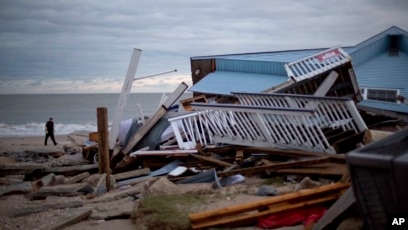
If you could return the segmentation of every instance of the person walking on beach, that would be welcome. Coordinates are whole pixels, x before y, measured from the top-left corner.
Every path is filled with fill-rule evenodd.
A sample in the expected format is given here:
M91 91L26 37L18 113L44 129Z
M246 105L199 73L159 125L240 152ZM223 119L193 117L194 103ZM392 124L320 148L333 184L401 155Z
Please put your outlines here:
M49 137L50 137L54 144L55 145L59 144L55 141L54 132L54 124L53 119L51 116L47 122L46 121L45 130L45 135L46 133L45 138L44 145L47 145L47 141Z

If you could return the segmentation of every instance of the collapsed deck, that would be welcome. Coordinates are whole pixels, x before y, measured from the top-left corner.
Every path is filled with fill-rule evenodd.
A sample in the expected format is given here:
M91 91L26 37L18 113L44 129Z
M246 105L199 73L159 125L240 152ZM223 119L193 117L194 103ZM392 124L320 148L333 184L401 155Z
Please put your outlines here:
M278 94L251 94L243 93L236 94L242 104L217 104L195 103L190 104L196 111L191 113L174 117L169 119L180 147L184 149L195 147L196 142L202 145L215 144L229 144L258 147L288 148L328 153L336 153L336 143L348 137L364 132L367 128L356 108L353 100L344 98L317 97L302 95Z

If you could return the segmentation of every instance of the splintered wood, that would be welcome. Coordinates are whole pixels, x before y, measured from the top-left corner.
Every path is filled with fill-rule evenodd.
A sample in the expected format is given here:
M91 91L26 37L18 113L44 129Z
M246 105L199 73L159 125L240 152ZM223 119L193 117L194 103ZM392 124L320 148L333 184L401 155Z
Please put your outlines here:
M199 213L190 214L189 217L192 229L206 229L212 227L230 227L243 226L256 223L259 217L264 217L270 215L293 211L302 208L308 208L329 203L332 203L337 200L350 185L349 183L335 183L333 184L327 185L312 189L307 189L283 195L272 197L267 199L249 203L232 206L213 210L206 211Z

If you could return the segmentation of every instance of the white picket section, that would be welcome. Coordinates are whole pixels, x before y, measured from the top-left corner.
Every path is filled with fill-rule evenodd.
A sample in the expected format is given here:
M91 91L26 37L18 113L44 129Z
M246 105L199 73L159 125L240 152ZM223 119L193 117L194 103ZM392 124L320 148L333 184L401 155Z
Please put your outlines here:
M344 50L339 47L335 47L330 49L329 49L308 57L289 63L285 64L285 69L288 75L288 77L292 79L297 82L305 79L313 77L326 71L330 70L347 62L351 62L351 57Z
M281 108L304 109L309 109L316 110L316 113L319 120L319 124L321 128L329 127L334 128L341 127L344 131L349 130L353 130L357 133L367 130L367 127L364 121L360 115L353 101L353 100L345 98L327 97L318 97L307 95L281 94L246 93L233 93L240 103L246 105L252 105L268 107Z

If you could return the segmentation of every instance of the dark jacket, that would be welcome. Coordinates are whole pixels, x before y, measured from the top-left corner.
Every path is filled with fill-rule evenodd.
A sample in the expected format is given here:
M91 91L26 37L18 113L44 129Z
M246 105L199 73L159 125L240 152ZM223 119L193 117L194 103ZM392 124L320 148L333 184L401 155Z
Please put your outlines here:
M52 134L54 131L54 125L53 121L49 121L51 120L47 121L46 126L46 130L48 134Z

